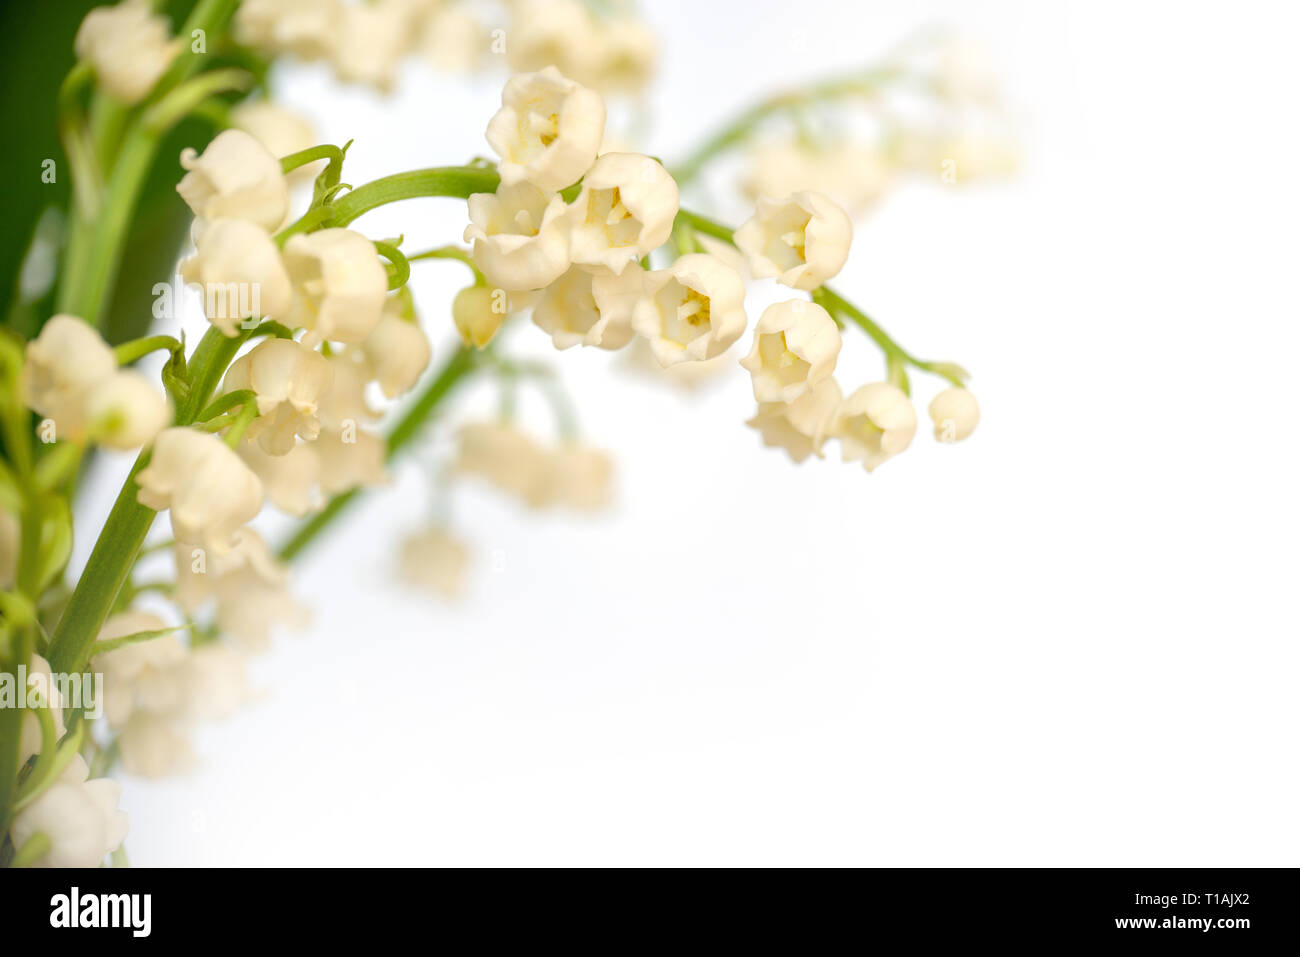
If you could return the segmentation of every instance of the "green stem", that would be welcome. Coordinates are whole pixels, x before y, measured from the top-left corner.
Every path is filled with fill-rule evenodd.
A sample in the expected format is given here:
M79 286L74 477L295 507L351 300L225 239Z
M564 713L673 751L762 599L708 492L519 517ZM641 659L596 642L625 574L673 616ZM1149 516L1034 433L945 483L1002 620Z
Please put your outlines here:
M93 79L93 68L89 62L78 62L67 75L61 86L58 97L58 132L69 163L72 180L72 187L77 212L84 217L94 217L101 185L94 145L85 123L80 101L81 93Z
M155 511L140 504L137 499L138 487L135 477L148 461L149 453L146 449L137 459L103 527L80 578L67 603L51 638L49 660L53 672L71 673L79 670L92 643L98 634L130 570L156 515ZM228 338L213 326L204 336L189 362L189 392L177 408L176 425L189 426L207 403L219 380L248 333Z
M16 853L10 865L15 868L24 868L29 867L51 849L52 843L48 835L43 832L37 832L30 837Z
M437 196L445 197L466 198L476 193L494 192L500 182L495 169L473 167L437 167L404 172L381 178L347 193L330 205L333 211L329 225L334 226L346 226L370 210L397 201L413 198Z
M405 285L410 275L410 269L409 262L395 243L375 240L373 242L379 255L387 260L389 265L386 270L388 274L388 289L392 291L400 288Z
M244 403L239 412L234 418L227 433L223 438L228 447L233 450L238 448L239 444L252 422L258 415L258 408L255 402L249 401Z
M435 377L404 414L387 437L387 458L391 461L411 442L428 423L441 402L479 364L476 350L461 346L444 364ZM360 496L362 489L356 488L334 497L323 510L305 521L280 550L280 558L286 562L299 554L325 528Z
M195 422L206 422L236 406L251 402L256 399L256 393L250 389L241 389L227 393L214 401L203 409L195 418Z
M293 153L281 158L280 157L281 171L286 174L318 160L326 160L332 163L339 164L343 163L343 152L339 147L329 144L324 144Z
M181 348L181 343L172 336L164 335L156 335L133 340L120 344L114 348L114 354L120 366L128 365L153 352L165 349L172 353Z
M204 55L195 53L187 46L162 80L141 113L125 132L111 175L102 192L102 205L88 213L76 207L55 311L77 315L97 327L108 308L108 294L115 281L136 203L162 137L179 119L214 93L246 85L248 75L240 71L217 71L188 85L182 82L204 62ZM211 41L236 8L237 0L200 0L183 28L182 36L191 36L196 29L206 30Z
M884 352L887 360L899 359L921 370L943 378L959 387L966 387L961 371L950 363L922 360L909 353L866 313L828 286L822 286L812 293L813 300L823 306L834 317L845 317L864 331ZM727 242L734 246L734 230L702 215L681 208L677 215L677 224L684 224L693 230ZM901 381L906 382L905 369Z

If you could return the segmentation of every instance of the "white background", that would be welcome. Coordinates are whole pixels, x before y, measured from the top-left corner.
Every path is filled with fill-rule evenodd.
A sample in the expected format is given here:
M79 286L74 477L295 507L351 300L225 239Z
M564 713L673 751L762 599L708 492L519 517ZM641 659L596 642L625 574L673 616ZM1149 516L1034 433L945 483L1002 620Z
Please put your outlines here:
M965 28L992 50L1024 125L1025 171L1014 184L965 190L917 184L891 196L860 228L841 287L915 351L968 364L985 419L969 444L941 448L922 431L913 449L872 475L830 459L796 468L742 425L753 403L742 371L689 398L590 351L553 354L541 333L520 329L519 346L554 358L575 393L585 434L618 456L619 508L601 517L533 516L476 487L455 498L455 523L477 550L471 598L452 607L389 584L399 537L424 521L431 495L415 460L299 567L298 591L315 607L316 625L256 663L263 700L201 736L202 770L184 781L126 785L134 864L516 864L1293 865L1297 863L1296 542L1297 171L1295 26L1276 4L665 2L644 5L664 39L665 65L652 97L650 150L671 159L760 93L868 61L917 27L940 22ZM282 75L281 99L311 112L329 142L354 137L348 182L488 152L480 134L499 97L500 75L461 82L412 64L394 101L336 87L312 69ZM361 221L372 237L406 232L408 250L458 239L464 206L424 200ZM445 356L448 298L464 277L455 264L419 264L416 295ZM873 346L850 334L842 367L878 376ZM938 386L917 381L921 403Z

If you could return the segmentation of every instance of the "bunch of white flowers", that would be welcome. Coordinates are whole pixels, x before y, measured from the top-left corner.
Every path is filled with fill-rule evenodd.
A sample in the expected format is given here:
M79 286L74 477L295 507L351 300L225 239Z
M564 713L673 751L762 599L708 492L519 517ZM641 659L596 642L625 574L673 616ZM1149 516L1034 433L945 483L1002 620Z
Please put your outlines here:
M713 359L726 351L746 331L745 280L730 257L710 252L685 252L658 270L649 261L671 238L678 221L679 199L675 181L655 159L634 153L597 153L604 136L605 106L601 96L551 67L510 79L486 134L500 158L501 184L495 193L471 195L466 233L476 267L497 290L535 295L531 318L561 350L579 345L619 350L639 335L663 368ZM796 462L821 453L828 438L840 439L845 461L862 461L868 472L908 447L916 431L916 417L903 381L867 384L846 398L832 377L842 345L837 319L818 301L794 299L769 306L756 324L752 348L740 363L750 373L759 411L751 421L766 444L786 449ZM734 232L733 240L753 278L768 279L814 296L844 268L854 230L848 213L822 192L802 190L783 197L759 196L755 215ZM471 466L526 499L534 488L524 436L485 425L472 434L471 448L493 436L492 467ZM969 436L978 417L973 397L961 388L935 399L936 435L953 442ZM466 340L483 347L501 323L457 318ZM480 315L487 312L492 290L473 286L461 294L481 297Z
M607 11L577 0L516 0L503 6L463 0L373 0L367 3L348 3L341 0L244 0L235 17L235 35L239 42L273 56L287 55L304 60L329 62L341 82L367 85L387 94L394 88L403 57L419 52L440 69L456 72L476 72L495 54L515 72L533 71L552 65L589 86L611 93L636 93L652 78L657 57L657 41L649 26L618 5Z
M236 41L271 54L329 60L342 80L390 89L402 55L422 44L440 61L472 67L491 39L521 72L508 80L485 137L499 160L400 173L354 188L339 181L347 147L314 144L310 126L263 99L229 107L217 94L246 90L253 78L238 69L214 69L178 44L143 0L91 12L80 31L61 124L80 206L67 247L68 266L57 294L62 313L46 318L35 338L0 337L0 429L8 456L0 473L0 642L5 674L21 663L42 698L14 722L19 765L0 812L0 861L91 867L119 849L127 826L115 784L97 775L116 759L128 773L152 778L192 766L195 725L228 715L247 698L249 658L268 649L275 629L304 626L308 615L291 594L287 561L361 491L389 481L389 462L428 421L450 390L479 371L495 376L503 398L499 419L462 425L442 480L481 479L533 509L599 510L613 500L612 458L577 437L574 410L543 363L511 360L498 334L511 317L527 313L557 348L635 349L676 374L715 368L748 330L747 281L773 281L789 296L762 311L743 359L758 409L749 424L798 462L822 454L828 440L869 471L909 446L918 427L906 371L911 366L951 382L928 407L937 441L962 442L976 429L980 411L959 366L917 360L828 285L848 261L854 226L839 203L809 187L758 191L753 218L734 231L682 207L678 179L652 155L608 148L605 91L637 89L653 69L654 41L643 25L618 11L565 0L510 3L508 36L496 38L466 3L429 0L244 0L230 28ZM195 349L165 333L111 345L99 334L132 212L105 183L118 183L124 153L146 174L162 132L199 108L224 128L202 149L181 152L176 190L195 217L180 275L199 289L208 328ZM461 261L475 277L450 303L451 323L462 339L382 437L378 421L424 379L434 352L407 285L413 261L442 258ZM74 588L63 587L72 543L72 501L84 454L92 447L139 452ZM468 203L463 242L407 256L399 239L370 239L350 226L377 206L421 196L455 197ZM402 577L448 598L464 592L471 549L441 519L407 537L400 551ZM858 325L884 352L888 377L845 394L834 377L848 325ZM90 733L57 689L51 665L63 675L88 666L104 676L104 723ZM556 415L558 439L536 440L513 419L516 380L542 383ZM103 150L80 99L102 94L122 106L126 150ZM303 521L276 553L255 528L269 506ZM140 582L140 561L169 552L175 567L163 580ZM160 349L169 354L158 386L129 365ZM229 7L200 5L214 30L224 30ZM148 541L160 512L167 512L172 539ZM305 210L291 185L317 173ZM171 603L157 614L140 599L154 592ZM702 163L673 167L685 183Z

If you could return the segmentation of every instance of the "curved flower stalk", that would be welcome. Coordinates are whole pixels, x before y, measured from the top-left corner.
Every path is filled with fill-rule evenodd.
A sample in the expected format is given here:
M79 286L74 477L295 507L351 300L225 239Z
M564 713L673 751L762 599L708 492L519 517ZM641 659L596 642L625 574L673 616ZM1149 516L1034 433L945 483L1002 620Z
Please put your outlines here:
M606 110L595 85L636 86L652 59L645 33L624 17L553 33L555 22L579 23L573 3L522 4L519 62L553 54L574 76L546 64L510 79L487 136L500 161L411 170L352 187L342 181L347 147L304 144L300 129L287 156L267 127L212 97L249 86L249 76L203 67L132 6L144 58L130 74L103 51L104 16L87 21L86 59L70 75L64 131L75 164L77 211L58 300L66 306L29 343L0 336L0 652L5 674L35 667L45 682L89 668L106 676L105 734L93 733L88 703L51 692L20 709L0 708L0 863L90 865L119 850L126 827L108 771L115 763L142 777L175 773L191 765L190 733L197 722L230 713L245 697L247 659L265 649L276 629L303 625L287 566L363 494L383 485L452 392L475 378L494 383L503 399L498 420L464 423L442 471L442 482L484 481L530 508L601 509L614 497L612 459L580 438L574 409L550 368L510 358L498 332L530 318L558 349L645 347L663 367L704 366L752 333L742 366L750 373L757 412L749 424L798 462L822 454L830 442L871 470L909 446L917 427L908 370L934 373L953 385L930 403L938 441L967 439L980 414L960 366L916 359L843 295L827 286L850 256L852 223L834 199L805 189L759 201L753 220L736 230L680 206L679 179L648 154L604 151ZM195 251L181 271L200 286L208 329L193 348L166 332L110 347L97 332L138 189L162 131L195 111L240 124L177 159L177 199L195 212ZM386 87L395 49L406 49L427 5L381 0L360 13L329 3L251 0L243 5L204 0L187 23L219 34L234 15L234 36L269 53L331 59L344 77ZM63 585L72 536L71 503L82 453L95 446L138 454L78 578ZM362 218L372 209L422 196L466 201L465 246L406 252L400 239L367 235ZM402 546L403 576L446 597L466 590L469 549L441 515ZM93 83L92 108L101 94L134 102L117 151L83 150L89 127L77 104ZM471 282L440 310L420 310L407 283L413 267L440 261L470 270ZM883 352L885 380L842 387L834 372L851 325ZM520 431L513 413L519 385L535 386L554 411L557 437L543 440ZM748 279L783 283L789 294L751 325L744 305ZM276 552L253 526L267 508L303 519ZM561 42L587 27L619 36L602 63ZM156 350L168 353L159 384L124 366ZM435 356L430 331L439 314L462 344ZM146 580L142 572L161 551L173 556L174 572ZM317 169L310 196L295 200L293 178ZM159 514L166 513L171 536L148 541ZM354 45L361 35L385 55Z

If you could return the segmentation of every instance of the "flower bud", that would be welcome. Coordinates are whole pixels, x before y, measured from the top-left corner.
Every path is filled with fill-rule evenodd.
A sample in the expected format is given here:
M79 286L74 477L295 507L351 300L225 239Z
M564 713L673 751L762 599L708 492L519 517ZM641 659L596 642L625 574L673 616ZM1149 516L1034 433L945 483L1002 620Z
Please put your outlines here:
M755 215L738 229L734 236L736 244L749 258L752 273L757 278L776 278L779 282L797 289L811 291L836 275L846 262L852 238L852 223L846 212L822 193L806 190L782 200L759 197Z
M217 554L224 554L232 547L235 533L258 514L263 502L262 483L236 453L215 435L183 427L165 429L155 440L150 462L136 477L139 503L155 510L170 509L175 540L202 545Z
M600 95L563 76L554 66L547 66L538 72L515 75L508 80L502 93L502 106L489 123L486 135L488 142L501 159L498 165L502 183L507 186L526 181L546 192L556 192L584 177L595 161L604 136L605 106Z
M269 232L276 230L285 220L288 210L288 187L277 157L251 135L239 129L227 129L216 136L201 154L189 147L181 152L180 163L188 171L175 188L196 216L205 219L235 219L254 223Z
M379 323L361 345L373 376L378 382L385 396L392 399L404 394L413 388L429 364L433 352L428 338L416 319L402 317L400 300L389 297Z
M934 436L939 442L952 443L961 441L969 437L978 425L980 414L977 400L967 389L953 387L945 390L936 395L928 407L929 414L934 424Z
M452 306L453 320L464 341L481 350L489 344L498 332L505 318L504 308L498 308L498 303L503 302L504 291L493 290L485 286L473 285L461 289L454 298Z
M717 258L706 254L688 254L677 259L669 269L652 272L646 278L646 291L633 308L633 327L647 342L661 365L667 367L680 362L706 360L721 354L743 334L747 321L744 309L745 286L741 276Z
M841 337L835 322L821 305L798 299L771 305L764 312L756 325L752 351L739 363L751 373L754 396L761 403L791 403L833 373L841 346Z

